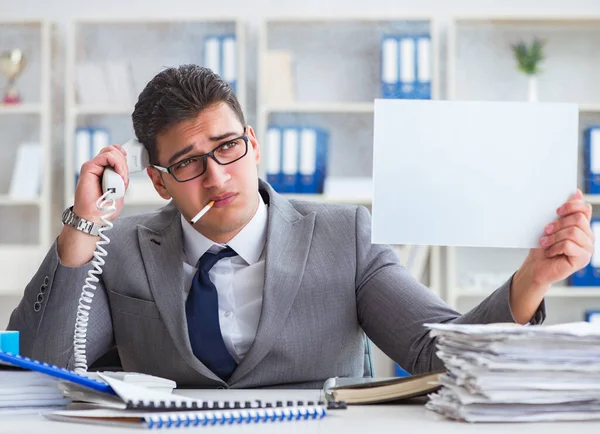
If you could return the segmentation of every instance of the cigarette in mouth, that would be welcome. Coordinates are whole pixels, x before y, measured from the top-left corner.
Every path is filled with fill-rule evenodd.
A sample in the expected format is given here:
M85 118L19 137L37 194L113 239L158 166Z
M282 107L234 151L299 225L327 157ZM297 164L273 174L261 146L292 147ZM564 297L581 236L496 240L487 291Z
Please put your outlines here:
M194 224L203 216L204 216L214 204L214 201L210 201L203 209L190 220L192 224Z

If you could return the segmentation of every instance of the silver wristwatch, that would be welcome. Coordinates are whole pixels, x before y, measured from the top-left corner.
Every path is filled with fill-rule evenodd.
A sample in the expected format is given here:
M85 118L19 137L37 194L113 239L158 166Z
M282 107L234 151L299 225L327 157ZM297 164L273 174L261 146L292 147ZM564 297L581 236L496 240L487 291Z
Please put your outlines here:
M99 236L99 229L103 227L103 225L93 222L87 220L81 217L74 213L71 206L64 211L62 215L62 223L65 225L69 225L75 228L80 231L93 236Z

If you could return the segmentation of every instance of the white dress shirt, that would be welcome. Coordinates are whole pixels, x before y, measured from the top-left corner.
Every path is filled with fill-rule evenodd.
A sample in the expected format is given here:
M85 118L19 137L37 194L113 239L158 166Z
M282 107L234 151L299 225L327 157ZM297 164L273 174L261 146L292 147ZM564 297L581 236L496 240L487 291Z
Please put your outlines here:
M237 256L223 258L210 269L209 277L218 291L219 315L221 331L227 349L238 363L243 359L255 338L262 306L265 266L265 246L267 231L267 210L265 204L259 194L259 205L255 214L248 224L233 238L226 245L215 243L195 230L182 216L181 221L183 232L183 273L185 290L189 292L193 278L197 270L196 265L200 257L207 251L217 253L228 245L236 252Z

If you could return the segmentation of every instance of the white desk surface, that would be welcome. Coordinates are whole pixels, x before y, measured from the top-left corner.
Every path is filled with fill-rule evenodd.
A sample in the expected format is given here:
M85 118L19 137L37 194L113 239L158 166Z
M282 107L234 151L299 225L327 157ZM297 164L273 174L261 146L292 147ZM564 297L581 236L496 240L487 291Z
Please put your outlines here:
M195 432L208 431L218 433L267 433L284 432L288 434L301 433L342 434L381 434L387 432L450 434L454 433L517 434L521 433L560 434L567 432L581 434L600 434L600 422L576 422L493 424L472 424L447 420L419 405L374 405L372 406L351 406L346 410L330 410L327 416L321 420L294 421L188 428L160 430L177 432L181 431ZM0 415L0 433L20 434L41 433L53 433L70 434L123 433L140 432L139 429L132 428L50 421L42 416L34 415ZM244 400L261 399L266 401L287 400L317 400L322 398L318 390L180 390L175 393L210 400Z

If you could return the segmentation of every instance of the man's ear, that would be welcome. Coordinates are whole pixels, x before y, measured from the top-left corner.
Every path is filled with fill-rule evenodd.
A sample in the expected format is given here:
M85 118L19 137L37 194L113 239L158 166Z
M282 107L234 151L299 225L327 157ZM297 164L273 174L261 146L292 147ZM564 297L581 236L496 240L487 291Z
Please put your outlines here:
M170 200L171 196L168 192L165 186L163 181L162 172L150 166L146 168L146 170L148 175L152 181L154 187L157 192L162 198L166 200Z
M260 146L255 134L255 133L252 127L248 125L247 128L247 135L249 139L249 145L253 148L255 156L255 163L258 165L260 162Z

